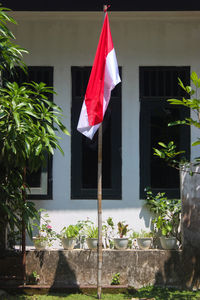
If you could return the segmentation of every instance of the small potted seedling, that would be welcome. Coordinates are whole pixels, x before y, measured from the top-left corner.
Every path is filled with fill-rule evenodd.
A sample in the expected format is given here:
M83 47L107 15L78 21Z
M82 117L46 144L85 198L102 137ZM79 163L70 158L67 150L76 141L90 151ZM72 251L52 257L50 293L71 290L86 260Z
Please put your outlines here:
M114 238L114 245L116 249L122 250L127 248L128 244L128 238L126 236L129 230L128 229L128 224L125 224L125 221L121 221L123 222L118 222L117 226L118 228L118 233L119 237L118 238Z
M76 240L79 234L80 228L78 225L70 225L67 227L65 227L62 229L59 237L62 243L64 249L68 250L72 250L74 247L76 243Z
M153 241L153 232L148 232L144 230L141 230L141 231L138 236L137 239L137 243L139 247L141 250L145 250L149 249L152 245Z
M93 250L97 249L98 241L98 227L93 225L89 226L88 226L86 230L86 241L89 249Z

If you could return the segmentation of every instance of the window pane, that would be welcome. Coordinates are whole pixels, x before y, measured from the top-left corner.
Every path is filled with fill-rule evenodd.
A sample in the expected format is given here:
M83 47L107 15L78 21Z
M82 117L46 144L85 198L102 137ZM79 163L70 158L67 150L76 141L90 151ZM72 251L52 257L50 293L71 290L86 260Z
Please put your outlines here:
M98 167L97 163L98 153L98 131L92 140L88 139L77 131L77 126L82 104L90 73L91 68L87 67L72 67L72 99L71 122L72 141L71 146L72 159L71 164L71 199L97 199L97 177ZM102 165L102 176L103 198L116 199L121 199L121 118L121 85L118 85L112 93L110 102L104 117L103 126L103 142ZM81 82L75 79L79 78Z
M40 169L36 172L32 172L30 175L29 172L26 176L26 180L29 187L40 187L41 185L41 168L38 168Z
M165 143L169 143L172 139L180 149L180 136L181 134L179 126L168 127L168 123L180 119L180 112L178 108L169 107L168 105L164 107L154 107L151 113L151 142L150 146L151 152L151 188L175 188L179 187L179 174L178 170L167 166L166 162L165 162L156 156L153 155L153 148L158 148L158 142L161 141Z
M140 151L140 193L141 197L145 196L144 188L149 187L158 191L163 191L168 193L168 196L179 197L179 171L167 166L165 162L153 155L153 148L159 148L158 142L168 143L173 140L177 146L177 150L186 150L186 157L189 157L190 149L190 132L188 126L176 126L168 127L168 124L176 120L182 120L191 113L183 107L170 105L166 100L172 97L178 98L184 95L179 86L178 85L178 76L182 80L184 84L189 84L190 71L189 67L141 67L140 70Z
M36 172L30 174L27 169L26 179L30 190L27 190L28 195L30 192L29 198L34 199L52 199L52 157L46 159L45 166L41 168ZM29 82L34 81L38 83L43 82L48 86L53 86L53 67L33 66L29 66L27 74L23 72L21 68L16 67L12 75L8 72L3 72L3 78L4 84L7 80L12 82L15 81L19 84L21 84L25 82ZM52 94L48 94L48 99L53 101L53 97Z
M97 188L97 180L98 160L98 135L96 134L92 141L82 135L82 188ZM103 144L102 165L103 173L102 180L102 184L103 188L111 188L111 143L110 145L111 138L110 134L111 130L111 120L109 112L110 112L110 108L107 108L106 114L104 118L103 129Z

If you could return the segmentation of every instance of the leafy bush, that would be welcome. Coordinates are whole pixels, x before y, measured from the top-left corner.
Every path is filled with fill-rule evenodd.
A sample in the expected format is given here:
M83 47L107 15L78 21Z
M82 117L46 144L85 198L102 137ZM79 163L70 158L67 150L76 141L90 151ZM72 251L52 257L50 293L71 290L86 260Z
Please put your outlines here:
M5 13L8 9L0 7L0 46L1 48L0 55L0 155L0 229L1 243L5 238L5 227L9 232L18 231L22 231L22 218L29 236L32 236L32 228L30 220L34 218L39 219L39 214L33 202L25 202L27 185L26 182L26 173L36 171L44 164L46 156L54 154L54 149L58 148L63 153L59 143L59 138L56 133L59 129L66 134L70 134L62 123L62 113L61 108L48 100L48 95L54 93L53 88L47 86L43 83L38 83L22 84L20 87L16 82L12 83L8 82L2 88L2 71L12 72L15 66L19 66L25 71L26 67L22 59L22 54L27 51L14 43L14 36L7 26L9 22L16 24L15 20Z
M61 231L60 238L75 238L79 235L80 229L81 228L77 225L69 225L68 227L64 227Z
M86 234L87 238L98 238L98 227L94 226L88 226L87 231L86 229Z
M152 221L155 227L154 230L158 233L160 230L163 236L174 236L178 238L180 241L180 238L178 232L178 228L180 224L181 203L181 199L168 199L165 195L165 193L159 193L154 196L151 190L147 188L147 192L146 203L149 209L153 214L153 218Z
M34 221L32 225L34 229L34 227L38 229L38 233L36 237L38 239L34 241L37 245L37 241L40 242L46 241L47 242L49 247L52 246L54 240L56 240L57 236L56 232L54 231L53 230L51 224L50 226L51 221L49 218L49 216L46 212L45 215L40 217L41 220L40 221L42 220L43 223L40 225L38 221L34 218L33 221ZM44 210L40 209L39 212L41 212Z
M177 120L174 122L168 124L168 126L185 125L189 126L193 126L199 129L200 127L200 101L199 97L200 79L196 72L192 72L191 77L191 86L185 86L179 77L178 79L178 83L185 93L185 96L180 99L169 99L167 100L170 104L178 106L183 106L188 109L192 112L190 117L186 117L185 119L181 120ZM181 170L182 164L186 163L186 158L177 159L177 156L185 152L184 150L180 151L176 151L176 146L172 140L167 144L159 142L160 149L154 148L154 155L155 155L165 160L169 165ZM192 143L192 146L200 145L200 138L196 138L198 139ZM200 157L195 158L195 163L200 163ZM192 176L192 170L191 173Z
M120 285L120 273L115 273L112 278L111 285Z

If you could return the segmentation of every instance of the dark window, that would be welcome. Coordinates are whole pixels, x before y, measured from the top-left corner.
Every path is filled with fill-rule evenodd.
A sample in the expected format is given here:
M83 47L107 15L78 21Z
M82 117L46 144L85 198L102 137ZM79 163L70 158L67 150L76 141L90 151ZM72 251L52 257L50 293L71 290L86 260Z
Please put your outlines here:
M41 167L37 172L29 173L27 169L27 182L31 190L27 191L29 199L52 199L52 157L46 159L45 167ZM4 73L4 81L8 80L11 81L15 81L19 84L25 82L29 82L34 81L38 83L43 82L49 86L53 86L53 67L33 66L28 66L28 74L25 74L20 68L16 68L14 73L12 75ZM52 93L49 96L49 100L53 101Z
M98 139L98 134L97 132L92 140L88 139L77 131L77 126L82 104L84 97L91 69L91 67L72 67L72 98L71 121L71 190L71 199L97 199L97 161ZM105 199L121 199L121 84L118 84L112 93L110 102L104 117L103 126L103 152L102 175L103 197Z
M170 197L180 197L179 186L179 172L173 168L169 167L165 162L153 155L153 147L159 148L158 143L161 141L167 143L173 140L175 142L179 149L186 151L185 156L189 159L190 151L190 131L189 126L176 126L168 127L168 123L177 120L183 119L187 116L189 116L189 110L179 106L171 105L167 102L167 99L172 98L180 98L184 95L182 90L178 85L178 76L182 80L184 84L190 84L190 67L140 67L140 197L144 199L145 195L144 188L149 187L156 192L165 192Z

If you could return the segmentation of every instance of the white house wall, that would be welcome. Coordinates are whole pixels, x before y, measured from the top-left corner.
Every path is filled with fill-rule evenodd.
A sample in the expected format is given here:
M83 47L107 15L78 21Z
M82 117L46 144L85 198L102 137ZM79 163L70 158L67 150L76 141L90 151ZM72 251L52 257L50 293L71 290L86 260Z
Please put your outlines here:
M143 202L139 197L139 70L139 66L191 66L191 70L194 70L200 74L200 12L109 12L110 25L119 65L122 66L122 200L103 200L103 220L110 216L116 221L126 220L136 231L149 226L149 215L143 206ZM18 22L18 26L12 27L19 45L29 50L30 55L25 55L24 59L28 66L54 66L54 85L57 95L53 100L62 107L65 118L64 122L70 131L71 89L71 66L87 66L92 65L100 33L104 13L90 12L13 12L12 14ZM45 208L49 214L54 228L58 231L65 225L72 224L87 217L97 220L97 204L95 200L70 200L70 137L63 136L61 145L65 152L65 157L56 151L53 161L53 200L36 200L38 208ZM192 139L196 138L197 132L192 132ZM192 148L192 156L197 155Z

